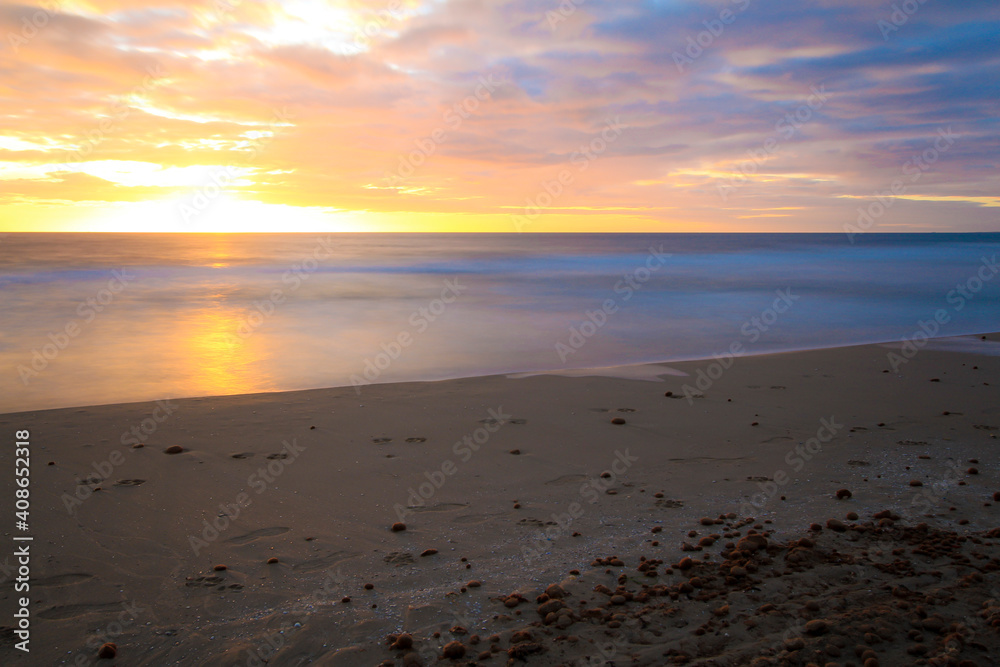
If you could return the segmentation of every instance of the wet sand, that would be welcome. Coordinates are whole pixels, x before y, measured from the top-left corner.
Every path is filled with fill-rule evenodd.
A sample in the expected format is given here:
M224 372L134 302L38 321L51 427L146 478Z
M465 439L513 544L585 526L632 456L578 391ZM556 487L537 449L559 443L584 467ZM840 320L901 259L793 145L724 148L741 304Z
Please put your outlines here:
M1000 433L1000 357L927 348L894 370L886 346L863 346L735 359L730 368L706 361L670 364L654 383L647 368L628 371L628 377L502 376L310 391L129 404L0 415L5 432L31 431L31 654L17 652L9 613L1 623L0 660L3 664L234 665L527 664L531 665L794 664L991 664L1000 651L1000 499L997 437ZM13 610L17 596L11 548L0 558L4 609ZM13 471L13 446L2 449L3 470ZM4 497L13 498L12 472L4 475Z

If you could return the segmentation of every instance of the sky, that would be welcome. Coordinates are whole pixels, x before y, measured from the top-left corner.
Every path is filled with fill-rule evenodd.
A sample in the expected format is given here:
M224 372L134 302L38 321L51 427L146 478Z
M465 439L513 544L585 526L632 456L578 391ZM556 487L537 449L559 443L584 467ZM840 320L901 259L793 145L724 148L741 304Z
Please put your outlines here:
M572 232L943 232L1000 231L1000 4L993 0L712 0L464 0L460 1L46 0L38 4L0 4L0 231L170 231L174 232L395 231Z

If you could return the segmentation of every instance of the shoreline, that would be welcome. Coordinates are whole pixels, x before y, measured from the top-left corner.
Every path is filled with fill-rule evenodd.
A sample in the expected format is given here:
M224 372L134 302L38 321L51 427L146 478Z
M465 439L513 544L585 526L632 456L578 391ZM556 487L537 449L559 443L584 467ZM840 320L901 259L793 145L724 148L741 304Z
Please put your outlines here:
M981 663L1000 643L990 623L1000 612L1000 579L1000 512L999 407L1000 358L923 349L896 373L889 373L885 347L863 345L812 351L747 356L729 367L697 399L678 392L706 362L671 362L689 376L665 376L659 384L610 377L494 376L366 386L358 398L351 387L173 400L156 418L152 402L3 414L0 426L31 432L33 654L27 662L0 633L0 659L6 664L103 664L96 651L105 640L115 642L122 664L289 665L435 665L450 642L461 642L465 657L440 664L500 664L524 658L529 665L577 665L603 658L638 664L748 664L752 659L863 664L853 647L863 644L887 664L910 664L949 652ZM412 638L391 651L386 638L405 632ZM9 605L15 594L9 577L0 587ZM0 459L13 469L13 450L6 448ZM957 633L963 642L952 651L946 639Z
M704 357L681 357L674 359L660 359L615 365L492 372L473 375L460 375L429 379L376 382L356 386L366 387L390 385L419 384L498 377L518 378L546 375L560 375L568 377L597 377L585 373L594 370L610 371L651 366L667 366L671 364L689 364L714 361L721 357L731 357L728 353ZM97 404L77 404L46 408L0 412L0 416L11 416L58 410L76 409L92 407L108 407L181 400L268 396L306 392L353 388L352 383L299 389L282 389L266 392L254 392L242 394L222 394L200 395ZM751 358L846 349L873 346L887 346L900 343L899 338L846 344L839 344L828 347L810 347L743 353L737 354L735 358ZM927 340L934 341L987 336L997 332L991 331L975 332L933 337ZM638 379L624 372L620 375L607 374L602 376L623 379ZM674 375L670 369L662 375ZM956 354L966 352L961 350L955 350Z

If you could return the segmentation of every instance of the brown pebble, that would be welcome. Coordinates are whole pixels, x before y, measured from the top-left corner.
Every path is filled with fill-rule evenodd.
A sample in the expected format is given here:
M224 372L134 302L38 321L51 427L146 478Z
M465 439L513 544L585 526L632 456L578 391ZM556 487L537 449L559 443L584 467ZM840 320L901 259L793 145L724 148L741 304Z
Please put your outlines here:
M50 461L46 464L50 466L54 466L55 464L55 462L54 461Z
M662 531L662 527L660 526L654 526L651 530L652 533L658 533Z
M857 513L852 511L852 512L847 513L846 518L851 521L855 521L860 517Z
M365 583L364 585L364 589L367 590L372 590L374 589L374 585L371 583Z
M848 499L852 497L852 492L845 488L837 490L836 495L836 499Z
M224 571L228 569L226 565L222 564L218 564L213 567L214 572L215 571Z
M508 452L512 455L520 455L521 453L520 449L513 449Z
M611 423L617 425L622 425L626 423L626 421L622 418L618 417L611 419Z
M446 659L459 659L464 657L466 650L465 646L459 641L452 641L445 645L442 650L442 657Z
M909 482L909 486L914 487L919 487L923 486L923 485L922 481L918 480L912 480Z
M183 452L185 450L180 446L174 445L162 450L167 454L178 454Z
M267 559L267 564L276 564L280 562L278 558L276 557L272 557Z
M438 553L437 549L431 548L425 550L419 555L422 557L430 556L434 555Z
M812 635L818 635L823 634L828 631L829 625L827 621L820 619L812 620L806 623L804 628L806 633Z
M392 532L397 532L406 531L407 527L405 523L399 522L395 522L397 523L392 524L391 529Z
M664 496L665 495L661 492L657 492L653 494L654 496L654 498L663 498Z
M837 532L842 532L846 531L847 527L843 522L837 519L831 519L827 520L826 527Z
M392 641L390 648L392 650L407 650L413 647L413 640L411 635L407 633L402 633Z
M977 475L979 473L978 469L974 467L970 467L967 471L967 474L973 475Z
M107 642L101 645L98 651L98 657L101 659L112 659L116 657L118 652L116 643Z
M994 501L1000 502L1000 492L994 492L993 496L992 497Z
M344 603L349 603L351 602L351 598L348 596L346 596L342 598L341 602Z
M476 588L481 587L481 582L478 580L472 580L467 583L467 587L474 588Z

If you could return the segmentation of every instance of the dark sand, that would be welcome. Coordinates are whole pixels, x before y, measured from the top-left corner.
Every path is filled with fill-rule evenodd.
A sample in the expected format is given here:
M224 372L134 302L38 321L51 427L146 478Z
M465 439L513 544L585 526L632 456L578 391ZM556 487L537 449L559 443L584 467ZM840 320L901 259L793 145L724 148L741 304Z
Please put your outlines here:
M30 429L32 456L31 654L17 652L9 627L0 636L0 663L7 665L369 665L437 664L443 653L465 655L439 664L620 665L698 664L991 665L1000 657L1000 512L997 437L1000 433L1000 357L926 350L892 373L882 346L739 358L698 399L685 400L682 388L711 362L670 364L691 375L654 382L606 377L494 377L352 388L81 408L0 415L5 432ZM10 626L16 600L12 548L0 556L5 626ZM13 498L13 436L2 451L4 498ZM103 643L116 643L116 659L97 658Z

